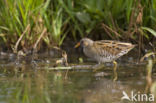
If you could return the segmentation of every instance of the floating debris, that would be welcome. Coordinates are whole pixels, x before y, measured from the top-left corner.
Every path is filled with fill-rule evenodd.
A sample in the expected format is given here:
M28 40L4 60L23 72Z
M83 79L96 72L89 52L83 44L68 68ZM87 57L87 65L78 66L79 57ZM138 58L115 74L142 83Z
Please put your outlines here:
M66 66L68 66L67 57L67 53L64 51L62 51L62 58L56 61L56 66L59 64Z

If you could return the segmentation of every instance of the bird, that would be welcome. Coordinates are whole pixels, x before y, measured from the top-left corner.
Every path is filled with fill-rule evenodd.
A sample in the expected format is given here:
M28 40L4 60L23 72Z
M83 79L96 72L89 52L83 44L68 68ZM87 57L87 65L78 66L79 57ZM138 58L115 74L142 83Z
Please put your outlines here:
M132 49L136 46L130 43L127 43L118 41L108 40L104 40L94 41L88 38L84 38L79 41L81 42L78 42L75 46L75 48L79 47L80 45L83 49L83 51L86 56L91 58L95 60L99 63L111 62L114 61L120 57L126 54Z
M87 57L91 58L96 61L98 62L98 64L109 62L113 62L114 64L114 69L118 68L117 67L117 63L116 60L120 57L126 54L132 49L136 46L131 43L127 43L118 41L108 40L104 40L94 41L88 38L82 38L75 46L75 48L80 47L78 46L82 47L84 53Z

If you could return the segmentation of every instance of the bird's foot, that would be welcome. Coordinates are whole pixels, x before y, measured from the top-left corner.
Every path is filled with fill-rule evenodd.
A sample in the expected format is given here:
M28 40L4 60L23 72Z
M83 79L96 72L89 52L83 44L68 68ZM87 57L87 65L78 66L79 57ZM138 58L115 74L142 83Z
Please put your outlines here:
M113 81L116 81L118 79L117 70L117 62L115 61L113 61L114 66L113 69L114 76Z

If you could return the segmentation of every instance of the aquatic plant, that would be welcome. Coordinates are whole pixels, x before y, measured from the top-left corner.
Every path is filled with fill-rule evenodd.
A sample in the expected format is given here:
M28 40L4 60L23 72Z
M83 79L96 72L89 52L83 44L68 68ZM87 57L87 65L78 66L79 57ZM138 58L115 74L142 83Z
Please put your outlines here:
M1 39L0 43L4 49L5 46L14 51L23 50L29 50L36 47L37 51L41 48L45 48L45 43L47 48L56 45L61 46L64 40L64 39L68 38L76 40L78 38L86 37L94 38L98 39L102 37L102 39L123 39L130 40L138 44L141 49L149 40L151 43L155 40L152 38L156 36L156 1L154 0L121 0L115 1L117 0L111 0L107 1L101 0L65 0L67 1L61 0L53 0L55 1L47 0L5 0L1 0L0 3L1 7L0 8L0 39Z

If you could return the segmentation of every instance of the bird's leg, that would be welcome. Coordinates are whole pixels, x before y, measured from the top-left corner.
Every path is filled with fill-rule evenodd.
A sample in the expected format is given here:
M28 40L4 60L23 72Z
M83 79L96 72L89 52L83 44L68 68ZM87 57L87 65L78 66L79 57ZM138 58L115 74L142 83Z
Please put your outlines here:
M105 66L99 62L99 63L93 66L93 70L94 68L93 72L97 72L96 71L103 68Z
M114 76L113 81L116 81L118 77L117 73L116 69L117 71L117 62L115 61L113 61L114 67L113 68Z

